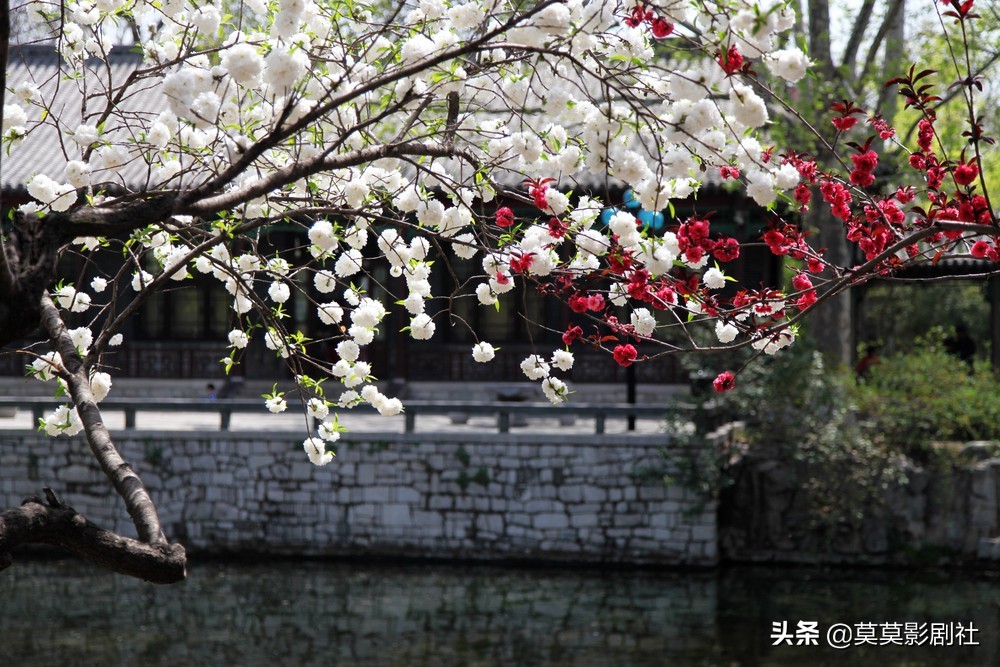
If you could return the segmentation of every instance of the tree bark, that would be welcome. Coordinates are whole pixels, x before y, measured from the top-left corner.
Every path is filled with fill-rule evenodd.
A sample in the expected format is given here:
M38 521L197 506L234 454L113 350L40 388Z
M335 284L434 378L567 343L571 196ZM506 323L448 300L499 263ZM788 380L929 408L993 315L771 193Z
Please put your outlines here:
M186 576L186 557L184 547L178 544L150 544L126 537L98 527L72 508L60 502L49 488L44 490L48 501L35 497L26 498L21 507L0 513L0 571L13 564L9 551L19 545L33 543L57 546L101 567L158 584L167 584L182 581Z
M73 509L60 503L50 489L46 489L47 504L36 498L28 498L20 508L0 513L0 570L10 564L9 550L20 544L36 542L57 545L106 568L157 583L174 583L186 577L186 554L182 545L169 543L164 535L156 507L138 475L118 452L105 425L90 386L88 370L79 354L51 297L45 292L40 300L39 310L43 327L64 362L58 374L67 384L74 405L84 426L87 443L101 468L123 500L137 532L138 540L133 539L99 528Z
M835 365L852 365L855 351L852 290L845 290L834 295L811 312L807 328L818 350L823 353L828 363ZM850 247L840 220L833 216L829 206L822 204L818 191L814 195L814 205L806 216L807 225L816 234L817 246L827 248L824 258L831 265L845 267L853 266Z

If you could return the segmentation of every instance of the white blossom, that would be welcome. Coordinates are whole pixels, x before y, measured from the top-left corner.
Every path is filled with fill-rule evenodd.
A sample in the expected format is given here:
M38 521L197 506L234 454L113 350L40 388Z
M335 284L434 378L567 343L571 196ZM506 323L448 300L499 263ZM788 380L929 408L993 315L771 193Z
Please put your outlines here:
M490 344L484 341L485 342L480 342L473 346L473 359L479 363L486 363L492 360L495 356L495 348Z
M436 326L427 314L420 314L411 319L410 324L410 335L416 340L426 340L432 337L435 331Z
M243 330L235 329L228 333L228 339L231 346L237 349L245 349L249 343L249 337Z
M303 443L303 448L312 463L317 466L323 466L328 464L334 457L334 453L326 451L326 442L323 438L315 437L307 438Z
M532 354L521 362L520 367L523 373L527 376L529 380L539 380L548 376L550 371L550 365L536 354Z
M551 365L563 371L568 371L572 369L575 361L573 353L566 350L557 350L553 352Z

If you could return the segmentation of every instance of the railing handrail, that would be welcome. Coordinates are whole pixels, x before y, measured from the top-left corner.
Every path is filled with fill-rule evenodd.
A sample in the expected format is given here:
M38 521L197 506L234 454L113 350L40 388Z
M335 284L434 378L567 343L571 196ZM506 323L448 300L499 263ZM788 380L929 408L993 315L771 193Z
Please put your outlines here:
M567 416L595 418L595 433L603 434L607 418L665 418L670 414L688 407L684 405L661 405L618 403L566 403L559 405L541 402L425 400L407 400L404 404L405 429L407 433L415 432L415 420L418 415L497 415L499 432L509 432L511 417L544 416L554 417ZM239 398L229 399L110 397L100 403L101 409L125 412L126 429L135 429L135 417L138 412L217 412L220 416L220 430L228 431L232 413L266 413L262 399ZM44 416L44 411L66 403L66 399L47 397L0 397L0 407L30 409L36 418ZM349 410L371 414L376 411L371 405L363 404ZM289 401L288 410L302 409L301 402Z

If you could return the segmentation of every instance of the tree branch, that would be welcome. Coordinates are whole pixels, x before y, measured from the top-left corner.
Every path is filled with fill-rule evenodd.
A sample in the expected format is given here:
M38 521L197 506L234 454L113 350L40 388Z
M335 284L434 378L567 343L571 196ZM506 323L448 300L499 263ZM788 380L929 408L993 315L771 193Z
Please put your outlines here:
M865 0L854 22L849 40L845 48L842 63L849 74L853 76L860 45L871 19L875 4L875 0Z
M114 445L93 395L86 369L51 297L46 293L42 298L41 306L43 327L62 358L64 367L63 378L67 383L73 401L84 427L88 445L117 492L122 497L141 541L148 544L167 546L167 541L163 533L156 508L138 475L121 456Z
M472 157L460 150L441 145L415 142L404 142L392 144L384 144L329 157L318 156L313 159L296 162L269 174L263 178L244 187L182 206L176 210L177 214L207 217L220 211L232 209L248 201L276 190L299 179L319 172L344 168L369 163L383 158L413 156L444 157L462 157L475 163Z
M178 544L149 544L116 534L98 526L72 508L59 502L50 489L45 489L47 503L36 497L27 497L20 507L0 513L0 571L11 565L10 550L20 545L32 543L54 545L109 570L159 584L177 583L186 577L186 557L184 547Z
M870 45L858 79L863 80L869 73L872 67L878 64L875 60L876 55L892 25L897 20L901 20L900 14L900 10L903 4L903 0L892 0L891 4L887 7L885 16L879 28Z
M0 0L0 120L2 120L7 85L6 78L11 28L9 6L9 0ZM11 289L14 283L14 276L7 253L6 240L0 234L0 290L5 291ZM0 210L3 210L2 203L2 191L0 191ZM2 157L0 157L0 174L2 174Z

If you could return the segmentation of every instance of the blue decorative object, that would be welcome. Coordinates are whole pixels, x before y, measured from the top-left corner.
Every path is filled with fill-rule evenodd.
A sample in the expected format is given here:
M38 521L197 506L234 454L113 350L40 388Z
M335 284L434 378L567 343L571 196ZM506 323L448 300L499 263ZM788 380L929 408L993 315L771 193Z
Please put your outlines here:
M637 214L637 217L644 227L653 231L659 231L664 227L665 221L663 214L659 212L652 212L644 210L640 210Z
M640 208L640 204L631 189L627 189L623 196L623 206L627 209L633 209L626 212L636 217L645 229L655 232L662 231L665 227L665 216L660 212L651 212ZM601 225L608 226L612 217L619 212L623 212L621 208L615 207L610 207L605 209L601 212L599 220Z
M623 198L623 202L625 207L630 208L636 208L640 207L640 204L636 198L632 189L627 189L624 193Z

